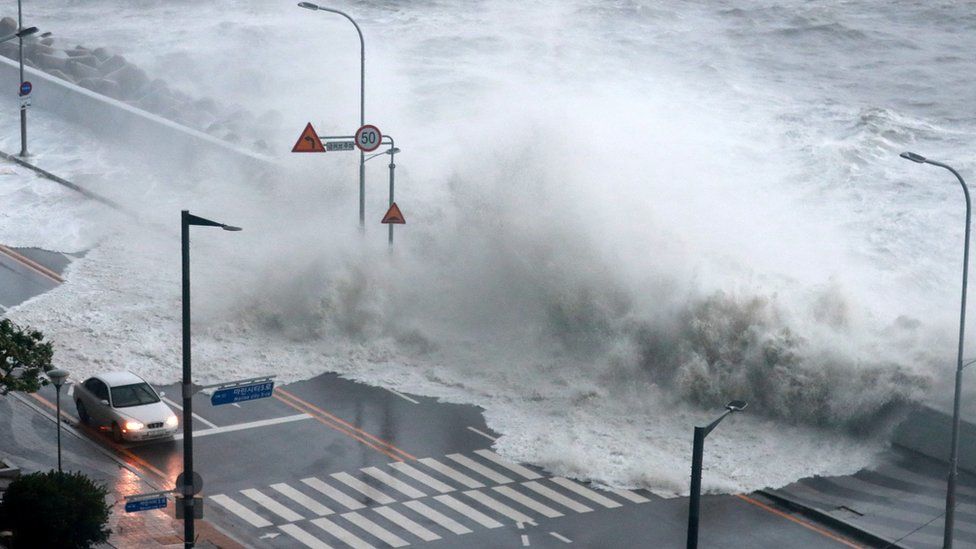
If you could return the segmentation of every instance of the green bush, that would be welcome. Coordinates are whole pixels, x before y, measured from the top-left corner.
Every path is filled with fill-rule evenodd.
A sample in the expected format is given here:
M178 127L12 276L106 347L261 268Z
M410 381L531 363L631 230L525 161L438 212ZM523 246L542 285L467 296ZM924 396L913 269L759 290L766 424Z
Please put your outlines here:
M22 476L10 484L0 505L0 529L13 531L13 547L20 548L34 547L76 549L87 548L106 541L112 531L106 527L110 509L105 500L107 489L97 484L81 473L61 473L52 471L34 473Z

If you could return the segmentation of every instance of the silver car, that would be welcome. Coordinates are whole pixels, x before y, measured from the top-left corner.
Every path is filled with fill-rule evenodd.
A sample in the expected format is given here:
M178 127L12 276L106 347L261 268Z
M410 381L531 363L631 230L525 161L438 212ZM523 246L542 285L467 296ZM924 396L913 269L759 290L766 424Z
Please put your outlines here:
M72 397L75 402L79 418L82 423L92 425L101 431L108 430L116 442L129 441L141 441L173 436L178 427L178 418L169 407L161 401L162 394L157 392L144 380L131 372L112 372L94 376L81 383L72 386Z

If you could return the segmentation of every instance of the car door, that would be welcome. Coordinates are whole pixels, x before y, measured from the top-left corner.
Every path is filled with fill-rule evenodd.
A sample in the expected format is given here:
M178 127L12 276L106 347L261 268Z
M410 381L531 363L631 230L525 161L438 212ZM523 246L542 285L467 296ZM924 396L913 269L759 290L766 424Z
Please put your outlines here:
M92 378L90 387L86 381L86 388L89 388L90 396L90 407L86 402L86 408L93 421L97 425L102 425L110 422L111 418L111 410L110 406L106 406L102 401L109 401L109 393L107 385L99 379Z

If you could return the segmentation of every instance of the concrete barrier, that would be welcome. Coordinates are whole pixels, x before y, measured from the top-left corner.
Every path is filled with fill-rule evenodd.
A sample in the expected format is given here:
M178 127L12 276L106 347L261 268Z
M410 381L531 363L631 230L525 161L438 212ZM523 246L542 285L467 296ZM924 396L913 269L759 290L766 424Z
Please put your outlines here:
M911 412L907 418L895 430L891 438L892 443L932 458L948 463L950 449L952 421L951 411L946 411L928 406L921 406ZM976 473L976 425L963 421L960 426L958 467L972 473Z
M161 160L169 167L176 166L190 168L202 162L212 162L215 158L229 161L249 173L276 167L274 159L221 140L114 99L96 93L33 68L25 67L25 79L32 81L31 108L49 111L67 120L90 129L100 136L123 142L149 158ZM14 94L19 86L19 64L0 55L0 88ZM31 133L28 124L28 144Z

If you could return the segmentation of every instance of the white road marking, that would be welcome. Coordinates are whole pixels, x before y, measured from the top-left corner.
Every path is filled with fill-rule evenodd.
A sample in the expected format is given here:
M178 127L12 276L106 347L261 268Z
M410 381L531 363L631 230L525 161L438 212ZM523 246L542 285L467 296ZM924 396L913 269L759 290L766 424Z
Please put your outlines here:
M293 524L279 525L279 529L286 533L309 548L316 549L331 549L333 548L316 537L297 526Z
M275 533L269 532L259 536L258 540L259 539L274 539L280 535L279 533Z
M492 498L486 494L473 490L464 492L464 494L491 509L507 517L516 522L534 523L532 518Z
M520 465L508 461L489 450L476 450L475 453L508 469L520 475L529 480L535 480L543 477Z
M191 413L192 417L212 428L217 428L218 426L195 413ZM165 397L162 397L162 400L171 406L181 411L183 409L181 405Z
M270 526L273 524L227 496L220 494L208 497L210 500L220 505L240 518L254 526L260 528Z
M419 461L434 470L452 479L469 488L481 488L485 485L439 462L432 458L422 458Z
M561 486L587 498L607 508L612 508L621 507L621 504L603 496L587 488L568 479L560 477L551 477L551 481Z
M579 513L591 512L593 509L559 493L535 481L524 482L523 485L528 488L545 497Z
M335 479L345 484L351 488L365 495L369 498L383 505L394 503L394 499L390 497L369 485L344 472L341 472L330 475Z
M522 546L525 547L530 546L528 535L523 534L521 537Z
M241 405L238 403L231 403L231 405L237 407L237 408L241 408Z
M361 468L361 471L386 484L396 490L413 499L424 497L426 494L416 489L402 481L395 478L383 471L375 467Z
M565 543L572 543L572 540L556 532L549 532L550 535L561 541Z
M305 495L289 485L282 483L271 485L271 487L280 493L303 506L319 516L323 516L333 514L333 511L329 508L310 497Z
M473 532L463 525L441 513L422 503L417 501L408 501L403 504L415 512L429 519L433 522L441 526L455 534L461 535Z
M305 518L264 494L258 490L254 489L241 490L241 493L255 502L282 518L288 522L293 522Z
M351 510L364 509L365 505L328 484L314 477L302 479L303 483L331 498L340 504Z
M517 522L516 525L517 529L522 530L524 530L525 527L523 522Z
M630 501L638 504L642 503L646 503L650 501L650 500L630 490L620 489L611 490L613 493Z
M375 523L355 512L350 512L342 515L343 517L359 527L393 547L403 547L409 545L409 543Z
M408 531L424 541L432 541L442 539L438 535L395 510L388 507L378 507L373 510L387 519Z
M492 441L498 440L494 437L480 430L470 426L465 427L471 431L488 439Z
M256 421L196 431L192 434L194 439L199 437L222 433L237 431L268 426L311 418L311 416L303 413L295 415ZM182 433L178 433L174 435L174 440L182 440Z
M505 486L493 487L494 490L519 503L549 518L555 518L563 516L563 513L536 501L521 493L516 491L510 487Z
M459 454L449 454L444 456L470 469L494 482L502 484L513 482L513 480L483 465L472 460L466 456Z
M497 528L503 526L502 524L488 516L456 499L448 495L433 496L438 501L451 508L461 514L490 529Z
M388 464L394 469L442 493L452 492L454 488L422 472L403 462L395 462Z
M419 404L418 401L406 395L395 390L388 388L384 388L389 392L397 396L414 404Z
M376 549L372 546L350 532L325 518L312 519L311 522L328 533L355 549Z

